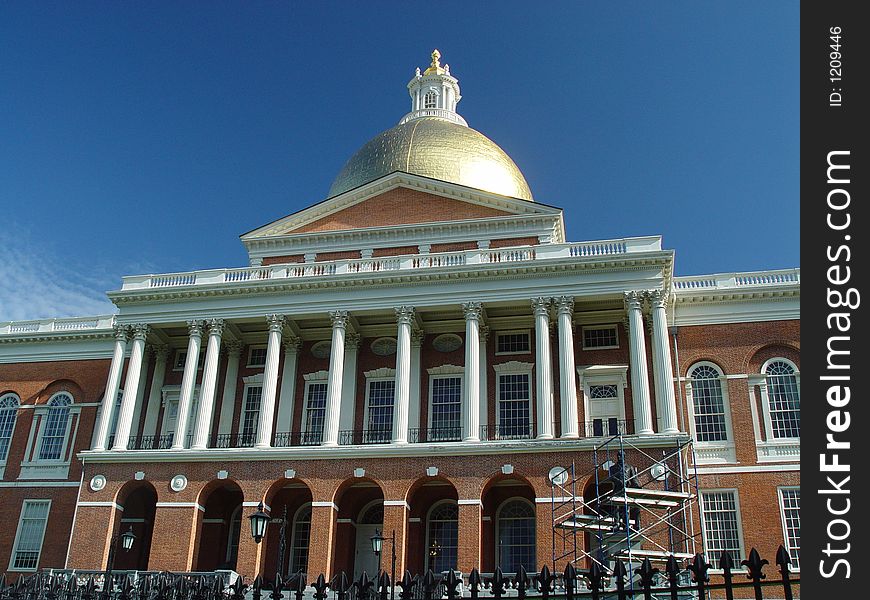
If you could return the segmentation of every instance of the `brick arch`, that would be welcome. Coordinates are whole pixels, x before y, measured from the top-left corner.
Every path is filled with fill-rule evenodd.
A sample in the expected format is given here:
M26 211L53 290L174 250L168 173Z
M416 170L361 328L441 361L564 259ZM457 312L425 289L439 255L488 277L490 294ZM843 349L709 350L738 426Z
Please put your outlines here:
M762 365L768 360L774 358L779 357L788 359L800 369L800 348L792 343L782 341L769 344L761 347L752 352L747 359L746 373L760 373Z
M690 369L700 363L706 362L712 364L719 369L720 372L724 375L729 375L728 370L724 365L722 361L712 356L701 354L692 358L691 362L686 362L684 370L679 376L688 378Z
M235 568L235 563L229 546L240 543L241 535L245 535L245 525L242 516L244 493L242 486L236 480L228 479L213 479L204 485L197 496L196 503L204 509L199 517L194 552L194 570L209 571L219 568ZM238 532L233 528L238 526ZM236 525L241 518L241 523Z
M454 483L444 476L422 477L413 482L408 491L406 499L410 507L406 546L406 568L415 573L425 572L427 559L428 518L433 507L442 503L452 503L458 506L459 494Z
M481 563L483 571L493 572L496 566L497 545L496 530L498 512L504 504L512 499L521 498L529 502L535 510L536 488L528 478L515 473L508 475L499 473L489 477L481 490L482 514L484 519L481 529Z
M292 550L290 545L293 539L295 522L294 518L302 507L312 503L313 495L311 488L307 482L297 477L291 478L282 477L271 484L266 491L262 498L264 504L268 506L270 515L274 519L287 519L286 523L283 523L285 535L285 543L284 564L279 567L278 560L281 525L275 523L269 525L266 537L263 544L258 571L263 573L288 572ZM309 533L309 546L312 538Z
M46 385L41 391L37 393L35 400L35 404L46 404L54 394L64 391L69 393L72 397L75 404L80 404L86 402L84 389L77 383L70 379L57 379Z
M482 483L479 487L480 495L481 499L489 492L494 485L500 482L510 480L515 480L519 484L527 486L531 491L534 497L538 490L531 480L524 475L516 472L510 474L506 474L500 472L493 472L488 475L481 478Z
M157 490L151 482L144 480L131 480L122 485L115 495L115 502L124 509L120 516L120 526L116 533L132 531L135 536L133 547L127 553L116 547L115 569L147 570L150 556L155 515L156 515Z
M345 571L352 574L356 564L355 553L358 529L355 525L363 509L379 501L382 503L387 498L385 494L386 487L376 479L368 477L345 479L336 489L332 497L337 510L336 516L341 521L337 523L335 538L336 542L333 546L332 567L333 572Z
M453 493L458 499L458 490L459 488L456 483L446 476L440 474L434 477L424 476L413 481L408 487L403 499L413 507L412 500L422 487L435 482L448 486L453 489Z
M209 498L216 490L227 487L231 488L234 486L244 499L244 489L240 483L236 480L229 477L225 479L213 479L205 483L200 489L196 496L196 503L204 507Z
M299 489L305 491L309 497L310 502L313 495L313 491L311 486L307 480L299 477L289 478L283 477L278 479L268 486L265 492L259 500L262 500L265 505L270 507L274 510L274 506L273 501L279 492L288 486L299 486ZM252 498L253 502L258 498Z
M340 507L345 495L350 488L366 486L372 484L379 490L382 498L386 498L386 493L387 487L386 482L367 476L365 477L354 477L343 480L334 490L330 499L335 504Z

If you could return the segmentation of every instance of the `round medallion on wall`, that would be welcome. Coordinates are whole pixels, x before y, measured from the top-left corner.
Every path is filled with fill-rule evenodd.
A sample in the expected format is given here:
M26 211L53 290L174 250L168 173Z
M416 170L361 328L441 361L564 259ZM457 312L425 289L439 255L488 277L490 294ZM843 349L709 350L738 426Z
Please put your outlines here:
M173 477L170 481L169 485L171 490L175 492L180 492L187 488L188 481L185 475L180 474Z
M92 477L89 484L91 490L96 492L101 490L105 488L107 480L104 475L99 474Z
M331 341L321 341L314 344L311 349L311 352L313 356L320 359L324 359L329 358L331 349Z
M382 337L372 341L371 348L373 353L380 356L387 356L395 354L397 350L397 343L396 339L388 337Z
M440 352L451 352L460 348L463 342L461 336L454 334L443 334L434 338L433 343L433 347Z

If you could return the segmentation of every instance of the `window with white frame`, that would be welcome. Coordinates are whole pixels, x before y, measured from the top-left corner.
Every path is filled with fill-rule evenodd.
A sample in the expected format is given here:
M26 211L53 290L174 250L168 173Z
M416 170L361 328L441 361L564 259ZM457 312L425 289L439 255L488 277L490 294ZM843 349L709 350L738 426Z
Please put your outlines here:
M437 96L435 92L428 92L424 95L424 99L423 108L426 109L433 109L437 107Z
M620 433L619 423L620 419L618 386L613 384L605 385L589 385L589 398L591 431L586 434L593 436L612 436Z
M782 359L774 359L767 364L764 372L766 376L768 403L767 407L770 421L771 437L776 438L800 438L800 395L798 381L795 367L787 361Z
M430 434L427 441L443 441L456 440L461 437L461 431L462 377L458 375L430 376Z
M583 327L583 345L584 349L612 349L619 348L616 324L615 325L599 326Z
M528 331L507 331L503 332L497 332L496 337L496 355L517 354L526 354L531 353L530 334Z
M311 505L309 504L300 508L297 512L294 520L290 552L290 573L307 572L311 523Z
M735 566L739 565L742 558L742 537L740 525L739 509L736 490L724 490L720 491L701 491L701 509L704 526L705 549L708 559L714 568L718 567L722 555L728 552Z
M781 515L783 524L783 530L788 552L792 560L791 567L794 570L800 570L800 488L780 488L779 490Z
M248 354L248 360L247 367L253 367L264 366L266 363L267 346L250 346Z
M691 395L694 420L695 435L698 442L712 442L727 441L729 437L727 419L725 397L723 393L722 374L713 364L703 363L690 369L688 390Z
M51 500L24 500L22 508L10 561L10 570L17 571L36 571L39 562Z
M328 385L326 381L307 381L305 389L305 405L303 417L303 428L304 436L303 443L320 443L325 422L327 391Z
M365 442L385 442L390 440L392 435L395 393L395 379L369 379L367 386L367 428Z
M17 395L11 393L0 396L0 464L6 461L17 418L17 412L20 405L20 401Z
M435 573L441 573L452 569L456 569L458 560L458 507L455 501L450 500L438 503L430 510L427 520L427 535L426 552L428 563L427 567ZM437 552L433 555L430 550L437 548Z
M240 437L239 444L244 446L249 445L253 445L256 437L260 415L262 396L262 386L258 385L250 385L245 387L245 396L240 426Z
M38 460L59 460L63 458L68 430L70 413L70 407L73 403L72 397L66 393L57 393L48 403L49 408L44 418L45 422L42 431L38 455Z
M496 527L497 531L497 565L506 573L516 573L521 565L528 571L534 571L536 562L536 521L534 507L525 499L513 499L505 502L498 511Z
M583 392L584 408L584 427L586 436L591 437L608 436L627 433L624 394L627 383L628 365L590 365L577 367L580 385Z
M227 535L226 549L226 562L232 569L236 568L238 557L239 544L242 527L242 505L239 505L232 514L230 520L230 524Z
M501 373L498 377L498 388L497 437L502 439L521 438L528 438L531 434L531 373Z

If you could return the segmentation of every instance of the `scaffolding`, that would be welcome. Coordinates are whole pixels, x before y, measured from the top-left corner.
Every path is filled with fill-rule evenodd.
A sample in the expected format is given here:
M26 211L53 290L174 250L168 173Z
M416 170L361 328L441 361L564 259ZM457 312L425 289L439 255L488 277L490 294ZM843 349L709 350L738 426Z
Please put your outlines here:
M551 470L553 537L553 569L567 561L580 568L590 568L594 562L607 573L612 572L616 558L626 562L631 574L645 558L651 561L667 561L672 554L679 561L692 558L701 544L701 532L695 532L693 515L697 509L698 495L698 480L691 440L678 439L671 446L650 448L648 444L640 445L637 437L618 434L603 441L592 449L592 470L578 473L574 462L568 467L558 467Z

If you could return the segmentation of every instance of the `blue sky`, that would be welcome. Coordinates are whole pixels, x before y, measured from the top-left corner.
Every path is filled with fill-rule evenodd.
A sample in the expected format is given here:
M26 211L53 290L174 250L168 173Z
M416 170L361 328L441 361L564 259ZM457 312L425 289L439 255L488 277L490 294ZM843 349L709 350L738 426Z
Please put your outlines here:
M662 233L665 247L675 249L677 275L789 267L799 265L799 6L797 2L567 2L532 5L527 2L19 2L0 4L0 207L7 235L0 251L0 321L112 311L102 292L119 287L121 275L246 265L246 256L237 235L321 200L346 159L369 138L395 124L409 108L406 83L436 46L463 87L459 113L508 152L523 171L537 200L564 208L569 238L575 241Z

